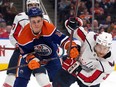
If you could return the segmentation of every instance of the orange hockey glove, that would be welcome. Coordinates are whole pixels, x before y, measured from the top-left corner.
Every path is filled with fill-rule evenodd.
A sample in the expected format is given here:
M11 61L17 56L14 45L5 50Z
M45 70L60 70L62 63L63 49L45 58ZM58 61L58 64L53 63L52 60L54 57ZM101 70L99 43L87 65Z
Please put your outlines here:
M77 58L79 55L79 50L78 45L74 42L72 42L72 44L69 55L70 58ZM69 50L70 42L68 42L65 47L65 50L66 48L68 53Z
M70 53L70 58L77 58L79 56L79 52L76 46L75 46L71 48Z
M40 60L37 58L32 54L28 54L26 58L26 60L28 63L28 67L32 70L39 68L41 67L39 66L41 66L39 62Z
M39 68L40 68L41 64L40 66L39 59L37 58L33 58L33 59L29 61L28 66L31 70L33 70Z

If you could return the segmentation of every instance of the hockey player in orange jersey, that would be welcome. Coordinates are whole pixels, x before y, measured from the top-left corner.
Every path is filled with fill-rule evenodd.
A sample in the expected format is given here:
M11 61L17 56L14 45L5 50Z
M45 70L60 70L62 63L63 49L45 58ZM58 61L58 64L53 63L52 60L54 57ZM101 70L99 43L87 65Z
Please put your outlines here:
M27 67L19 68L17 71L17 77L14 84L14 87L26 87L28 82L30 78L31 73L37 71L35 70L39 70L41 72L38 74L46 74L47 76L47 72L51 81L53 81L55 76L57 72L61 67L61 65L57 52L58 47L57 45L58 43L61 47L66 49L67 51L68 49L70 44L70 40L69 37L60 32L54 25L43 20L43 17L42 12L40 9L36 8L33 8L29 10L28 14L30 22L31 23L27 24L21 32L18 38L18 43L20 51L23 57L19 62L20 66L22 64L28 64L28 66ZM79 54L78 47L77 49L78 44L73 39L72 46L70 53L70 58L76 58ZM38 79L40 79L42 84L45 84L41 86L44 87L50 87L52 86L48 83L46 83L49 79L45 79L45 77L41 76L39 76ZM50 61L45 64L41 65L40 61L41 62L43 60L47 60L50 59L52 60Z
M16 48L13 53L10 59L9 65L8 68L15 67L17 66L20 54L19 50L17 46L17 41L18 37L20 34L20 33L24 27L25 26L29 23L29 19L26 13L27 13L30 8L35 7L41 8L40 0L26 0L26 11L24 12L19 13L15 16L11 31L9 37L9 39L12 45L16 47ZM6 78L3 84L3 87L8 87L6 86L12 87L14 83L16 74L16 69L11 69L13 70L9 70L8 69ZM49 15L47 15L43 13L43 18L48 21L50 22L50 20L48 16ZM38 78L37 73L38 72L32 74L36 75L35 76L35 78ZM37 81L38 83L40 82L38 81Z

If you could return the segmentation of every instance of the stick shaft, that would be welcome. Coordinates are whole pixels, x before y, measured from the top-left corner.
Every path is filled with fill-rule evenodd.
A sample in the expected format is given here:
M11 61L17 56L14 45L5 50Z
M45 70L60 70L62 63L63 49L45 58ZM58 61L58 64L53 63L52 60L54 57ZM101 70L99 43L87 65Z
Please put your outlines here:
M42 64L40 65L45 65L46 64L50 61L58 59L62 58L60 57L62 56L59 57L46 59L44 59L38 63ZM9 68L0 70L0 73L2 71L11 70L24 67L28 66L28 64L23 64L23 65L11 67Z
M3 48L0 48L0 50L15 50L16 48L5 47L1 47Z

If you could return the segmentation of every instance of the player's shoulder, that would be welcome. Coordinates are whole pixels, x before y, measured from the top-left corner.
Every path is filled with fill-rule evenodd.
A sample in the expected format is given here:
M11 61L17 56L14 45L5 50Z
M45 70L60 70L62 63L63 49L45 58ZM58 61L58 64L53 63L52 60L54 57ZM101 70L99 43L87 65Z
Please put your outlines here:
M23 45L29 43L27 42L31 42L32 41L34 37L31 31L30 24L28 23L21 32L18 38L18 43Z
M27 14L25 12L21 12L16 15L17 16L22 16Z
M56 28L53 24L46 21L44 21L42 29L42 35L45 36L51 36L56 29Z
M19 13L14 17L20 20L24 19L28 19L28 17L25 12L20 12L22 13Z

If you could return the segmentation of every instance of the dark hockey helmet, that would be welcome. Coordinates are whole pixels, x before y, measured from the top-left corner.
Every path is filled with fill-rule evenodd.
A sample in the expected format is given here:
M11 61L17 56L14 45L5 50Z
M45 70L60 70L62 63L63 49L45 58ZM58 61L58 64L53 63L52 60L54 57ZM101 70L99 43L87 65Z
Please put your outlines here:
M43 17L43 13L42 10L36 7L32 7L34 8L30 8L27 14L29 17L34 17L38 16Z

